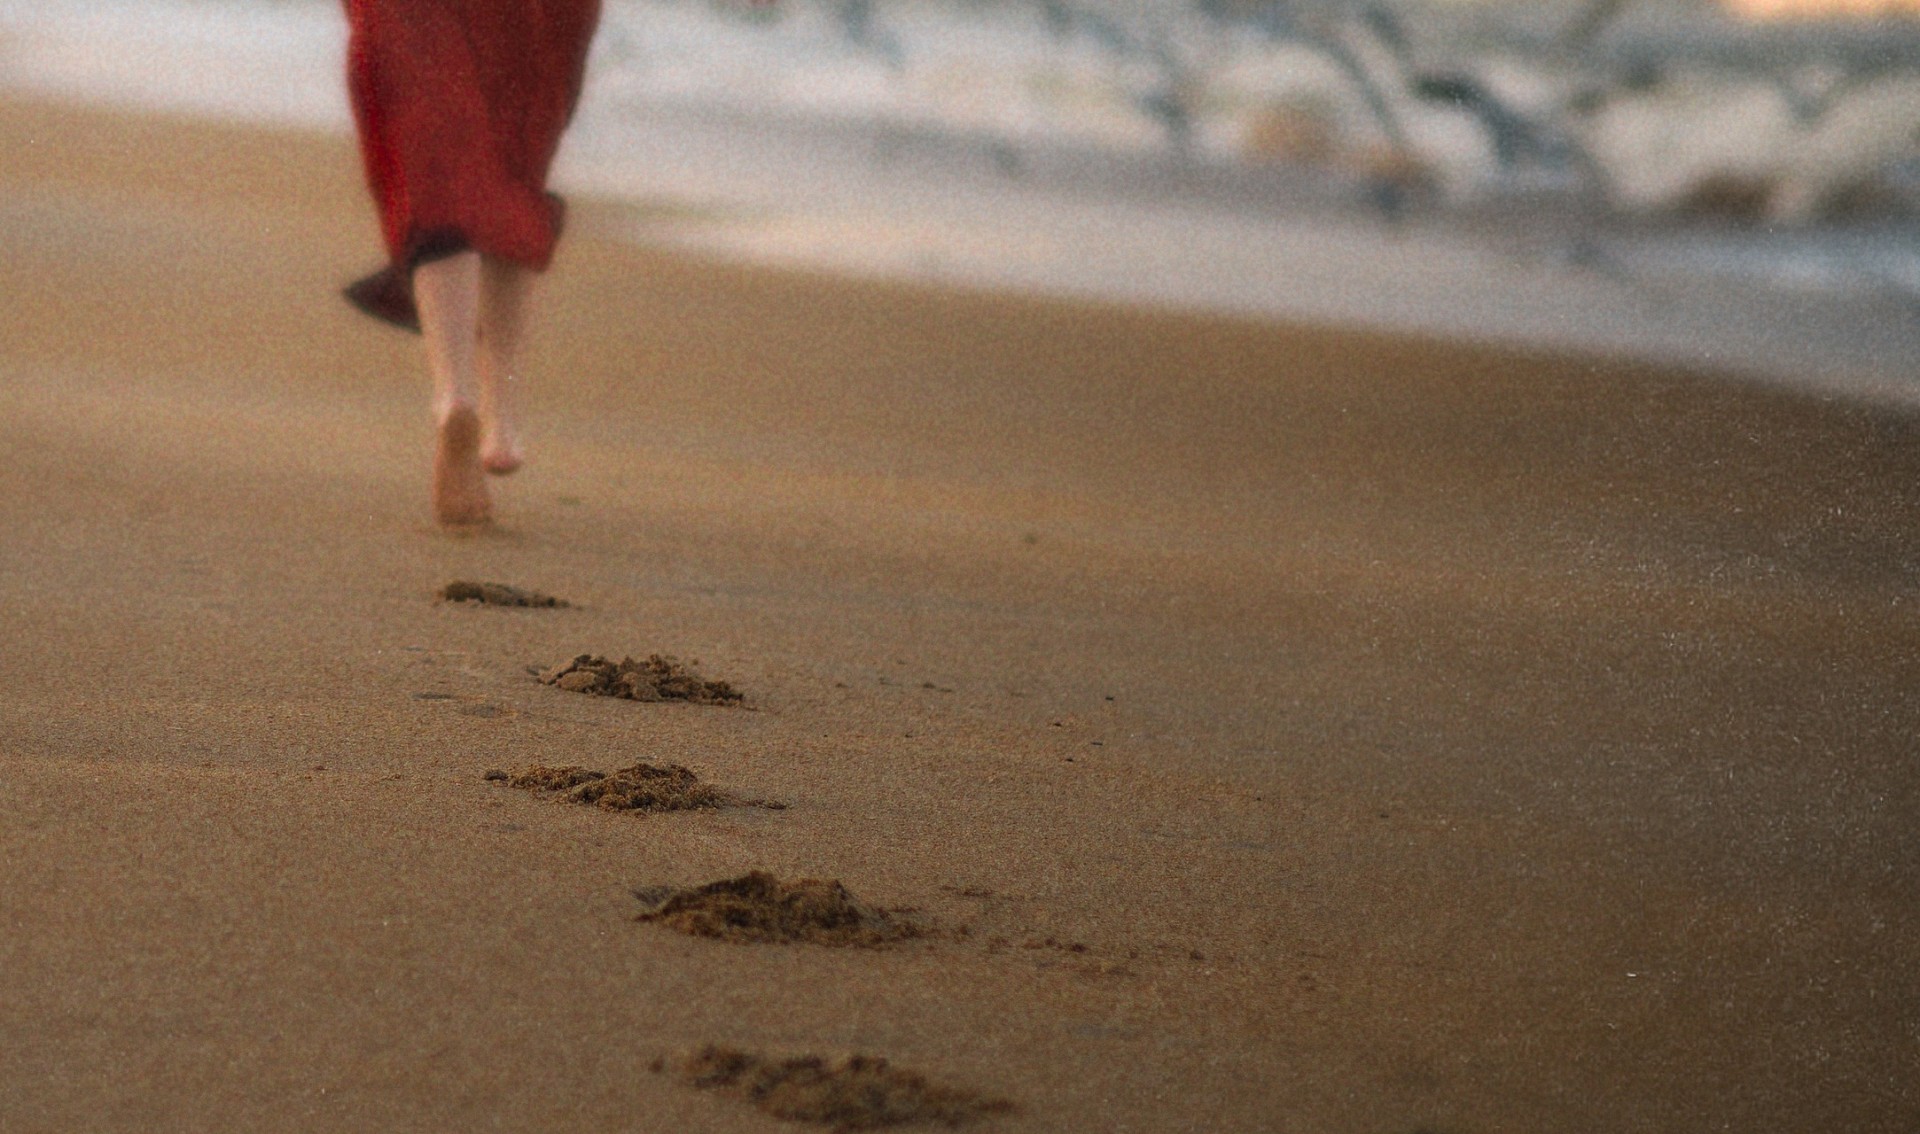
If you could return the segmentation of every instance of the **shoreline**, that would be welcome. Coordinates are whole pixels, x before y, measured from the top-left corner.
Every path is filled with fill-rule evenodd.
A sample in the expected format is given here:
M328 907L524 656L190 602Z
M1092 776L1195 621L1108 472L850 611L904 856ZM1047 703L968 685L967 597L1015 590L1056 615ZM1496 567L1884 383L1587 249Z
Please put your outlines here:
M835 272L869 278L1138 305L1185 312L1433 337L1500 350L1585 355L1720 373L1742 380L1899 407L1920 406L1920 328L1911 302L1894 293L1790 288L1676 264L1658 224L1559 216L1523 202L1414 215L1396 224L1305 174L1183 167L1155 158L1056 152L1009 155L991 145L889 126L756 121L723 112L662 108L617 119L589 110L556 169L559 180L644 212L650 198L669 215L637 221L626 238L739 262ZM1689 233L1697 245L1717 238L1707 226Z

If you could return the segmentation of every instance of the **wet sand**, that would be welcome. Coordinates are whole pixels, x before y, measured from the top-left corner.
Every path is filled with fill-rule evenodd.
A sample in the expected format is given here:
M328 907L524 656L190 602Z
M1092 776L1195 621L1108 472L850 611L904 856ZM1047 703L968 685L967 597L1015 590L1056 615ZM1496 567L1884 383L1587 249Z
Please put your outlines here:
M1018 1107L982 1129L1304 1131L1910 1130L1920 1123L1920 601L1920 418L1677 372L1362 334L722 266L607 240L633 216L584 200L548 291L530 369L530 467L500 486L496 531L455 539L428 521L426 392L414 341L355 315L333 293L379 255L350 146L336 139L12 104L0 108L0 327L0 975L0 1131L797 1129L647 1068L714 1044L780 1057L861 1053ZM639 924L633 892L753 872L823 879L951 930L878 950L731 944ZM790 806L649 814L576 807L485 781L487 769L645 762ZM684 657L745 693L741 706L581 697L532 676L581 654ZM565 598L572 607L528 610L435 600L451 580L492 580Z

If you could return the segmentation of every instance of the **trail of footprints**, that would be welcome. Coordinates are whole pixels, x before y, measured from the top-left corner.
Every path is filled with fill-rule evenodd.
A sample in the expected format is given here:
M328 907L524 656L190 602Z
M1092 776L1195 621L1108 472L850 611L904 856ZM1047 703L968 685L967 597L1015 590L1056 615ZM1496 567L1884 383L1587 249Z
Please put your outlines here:
M738 1097L779 1118L824 1124L847 1131L914 1123L958 1126L1016 1109L1011 1102L930 1081L874 1055L854 1055L835 1060L809 1055L781 1059L716 1044L674 1059L655 1059L650 1069L698 1088ZM874 949L920 938L972 939L971 927L944 928L910 910L876 908L860 900L837 880L803 879L788 882L755 870L742 876L690 887L656 886L633 892L643 908L634 920L691 935L738 944L793 943ZM669 812L737 807L784 808L778 801L745 798L702 781L685 766L641 763L608 772L573 766L532 766L513 772L489 769L484 779L571 802L616 811ZM585 654L537 674L539 681L569 691L647 702L675 701L724 706L741 705L744 696L727 682L706 680L675 658L658 654L617 662ZM563 608L571 604L547 594L494 583L454 582L440 591L440 601L526 608ZM1117 963L1088 957L1087 945L1047 938L989 935L983 941L989 953L1015 948L1052 951L1089 973L1123 972ZM1004 897L986 889L942 887L960 897L992 902Z

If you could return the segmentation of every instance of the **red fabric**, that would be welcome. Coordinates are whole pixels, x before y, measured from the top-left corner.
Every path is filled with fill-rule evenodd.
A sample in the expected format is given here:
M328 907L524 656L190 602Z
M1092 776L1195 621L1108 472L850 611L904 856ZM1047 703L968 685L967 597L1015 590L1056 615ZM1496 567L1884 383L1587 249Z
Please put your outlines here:
M543 270L552 257L561 219L560 201L545 191L548 169L579 95L587 51L599 16L600 0L345 0L350 30L348 78L368 181L378 206L391 263L388 284L403 283L416 262L466 247Z

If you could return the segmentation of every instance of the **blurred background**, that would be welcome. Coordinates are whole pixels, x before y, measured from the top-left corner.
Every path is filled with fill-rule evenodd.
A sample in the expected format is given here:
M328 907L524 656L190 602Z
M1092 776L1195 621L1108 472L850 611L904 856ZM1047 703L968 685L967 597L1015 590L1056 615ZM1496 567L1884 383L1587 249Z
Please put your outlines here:
M721 255L1299 319L1372 324L1627 353L1911 401L1920 382L1920 0L777 0L608 0L584 104L557 177L562 189L629 203L627 236ZM0 90L340 131L350 129L340 76L345 24L337 0L0 0Z

